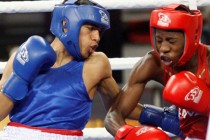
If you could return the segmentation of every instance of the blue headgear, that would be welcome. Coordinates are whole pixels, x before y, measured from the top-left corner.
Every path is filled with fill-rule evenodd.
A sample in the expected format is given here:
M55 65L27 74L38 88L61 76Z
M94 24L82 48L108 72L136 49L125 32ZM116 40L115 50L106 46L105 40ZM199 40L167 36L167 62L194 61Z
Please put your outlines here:
M56 5L53 11L53 13L50 30L51 30L52 34L59 38L62 43L63 43L69 54L73 56L74 58L78 60L82 60L84 58L82 58L79 46L79 35L81 27L84 23L90 23L100 27L102 27L102 31L103 33L106 29L110 28L110 19L108 11L103 7L97 4L95 5L77 5L75 4L76 0L69 0L63 4ZM64 19L67 23L63 26L62 22ZM67 30L67 32L62 31L65 27Z

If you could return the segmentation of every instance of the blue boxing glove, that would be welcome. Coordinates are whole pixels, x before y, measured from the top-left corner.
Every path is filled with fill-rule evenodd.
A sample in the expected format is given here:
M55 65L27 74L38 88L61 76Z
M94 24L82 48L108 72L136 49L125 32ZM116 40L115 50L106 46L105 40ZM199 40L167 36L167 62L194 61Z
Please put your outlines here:
M139 121L141 124L154 126L162 128L163 130L171 133L176 135L177 136L184 138L185 137L181 131L180 127L180 123L178 115L178 111L176 108L176 106L172 105L173 106L161 108L156 106L146 104L142 110L139 120Z
M14 102L20 101L22 99L27 95L28 91L28 86L34 79L41 70L46 70L48 69L55 63L56 59L56 54L50 45L44 38L37 36L32 36L18 48L18 49L13 62L13 72L3 86L2 91L6 96L7 96Z

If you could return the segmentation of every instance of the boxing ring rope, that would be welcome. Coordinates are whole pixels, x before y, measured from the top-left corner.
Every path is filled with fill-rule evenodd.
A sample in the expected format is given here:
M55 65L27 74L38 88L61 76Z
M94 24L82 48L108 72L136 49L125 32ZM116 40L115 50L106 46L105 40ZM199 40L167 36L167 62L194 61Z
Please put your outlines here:
M116 0L93 0L95 1L103 6L108 9L137 9L150 8L154 8L164 6L173 3L178 3L186 5L197 4L195 5L199 7L202 6L206 6L210 5L210 1L208 0L148 0L144 1L138 0L131 0L133 1L127 0L120 0L116 2ZM43 0L41 1L12 1L0 2L1 7L0 8L0 13L16 13L43 12L51 12L55 4L58 4L62 2L64 0Z
M131 69L137 61L141 59L141 57L131 57L127 58L109 58L109 59L111 66L112 70L122 70ZM0 74L4 72L3 71L7 63L8 62L0 62Z
M102 5L106 8L109 9L136 9L155 8L164 6L173 3L178 3L183 4L188 6L192 9L196 9L198 7L206 6L210 6L210 0L149 0L145 1L135 0L129 1L131 0L121 0L117 1L113 0L93 0ZM1 7L0 8L0 13L26 13L45 12L51 12L55 4L59 4L64 0L41 0L39 1L10 1L0 2ZM128 58L109 58L111 64L112 70L123 70L130 69L134 66L137 61L141 59L141 57L132 57ZM104 129L106 128L85 128L84 131L84 136L86 140L91 139L89 140L97 139L110 140L114 138ZM0 62L0 74L2 74L7 62ZM207 132L207 136L206 140L210 140L210 119ZM174 136L169 133L168 134L170 136Z

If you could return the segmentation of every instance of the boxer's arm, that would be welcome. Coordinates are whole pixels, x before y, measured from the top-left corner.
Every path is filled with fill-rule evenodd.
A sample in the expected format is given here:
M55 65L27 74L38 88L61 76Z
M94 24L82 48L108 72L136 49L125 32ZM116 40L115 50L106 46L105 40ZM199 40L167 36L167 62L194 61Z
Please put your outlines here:
M6 95L1 92L0 93L0 109L1 107L0 112L0 121L1 121L9 114L12 109L14 105L14 104ZM12 64L14 59L15 53L10 57L10 58L7 63L6 67L4 69L0 82L0 90L2 90L2 87L5 82L8 78L12 72Z
M123 89L123 93L118 96L117 101L114 102L106 116L105 121L105 126L107 130L108 131L114 136L119 128L127 123L125 121L126 118L130 118L136 120L138 120L142 109L142 105L139 105L138 103L144 90L145 86L149 80L156 80L157 82L158 75L160 75L159 71L160 67L158 66L160 66L156 60L156 58L152 57L154 56L149 54L144 57L135 65L130 74L130 76L128 82L124 87Z
M130 112L127 110L121 111L118 109L116 109L118 105L114 104L115 105L112 105L110 109L105 118L105 127L108 132L114 136L115 136L116 133L120 127L126 124L125 119L135 118L135 116L139 116L140 113L139 108L141 109L141 106L137 106L128 116L129 117L123 116L123 113ZM117 102L119 101L114 101ZM136 118L135 120L137 120Z
M95 53L91 55L85 63L84 66L83 78L85 82L86 87L88 91L90 99L93 99L96 93L99 95L104 106L105 110L108 110L113 101L120 91L120 89L118 85L112 76L112 72L111 65L110 65L108 57L103 53L101 52L95 52Z
M113 102L111 107L108 112L105 119L105 127L114 137L115 135L115 134L120 127L126 124L125 119L128 118L138 120L141 111L141 107L143 107L139 105L137 106L139 100L139 96L138 98L140 92L136 92L136 95L133 91L130 95L128 92L124 92L124 90L122 90L118 95L114 102ZM134 87L130 86L129 88L132 88L133 90L140 91L140 90L136 88L139 88L139 83L138 85L134 84Z
M85 75L86 76L90 75L92 77L85 77L84 80L87 79L87 81L89 81L97 83L97 90L100 96L104 106L107 111L109 110L110 106L114 103L115 103L119 96L117 95L121 95L123 94L121 89L112 76L112 72L110 64L108 59L105 54L98 52L96 53L88 59L88 66L86 62L85 67L85 69L89 69L88 70ZM117 125L117 124L115 132L117 131L117 129L121 127L121 125ZM91 99L93 96L90 91L89 95ZM136 115L136 120L138 120L139 115ZM115 125L114 123L110 123L110 125ZM91 69L90 67L87 67L91 65ZM123 119L123 124L125 124ZM91 71L89 70L90 68L91 70ZM115 134L116 133L112 134L115 135ZM96 81L94 80L97 79ZM97 82L100 81L99 83ZM87 89L89 89L88 87ZM104 109L103 107L102 109ZM138 112L139 114L139 111ZM114 127L115 129L115 126Z

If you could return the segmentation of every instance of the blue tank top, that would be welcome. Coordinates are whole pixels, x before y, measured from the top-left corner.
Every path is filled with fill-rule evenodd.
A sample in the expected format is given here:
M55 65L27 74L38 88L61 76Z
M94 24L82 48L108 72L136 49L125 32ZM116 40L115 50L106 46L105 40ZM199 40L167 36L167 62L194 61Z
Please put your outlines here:
M82 77L82 73L84 62L78 62L74 60L61 67L57 68L52 68L47 71L40 73L33 82L30 86L29 91L26 97L20 102L16 103L10 115L11 121L31 126L37 127L58 129L81 130L85 127L91 115L92 101L89 97Z

